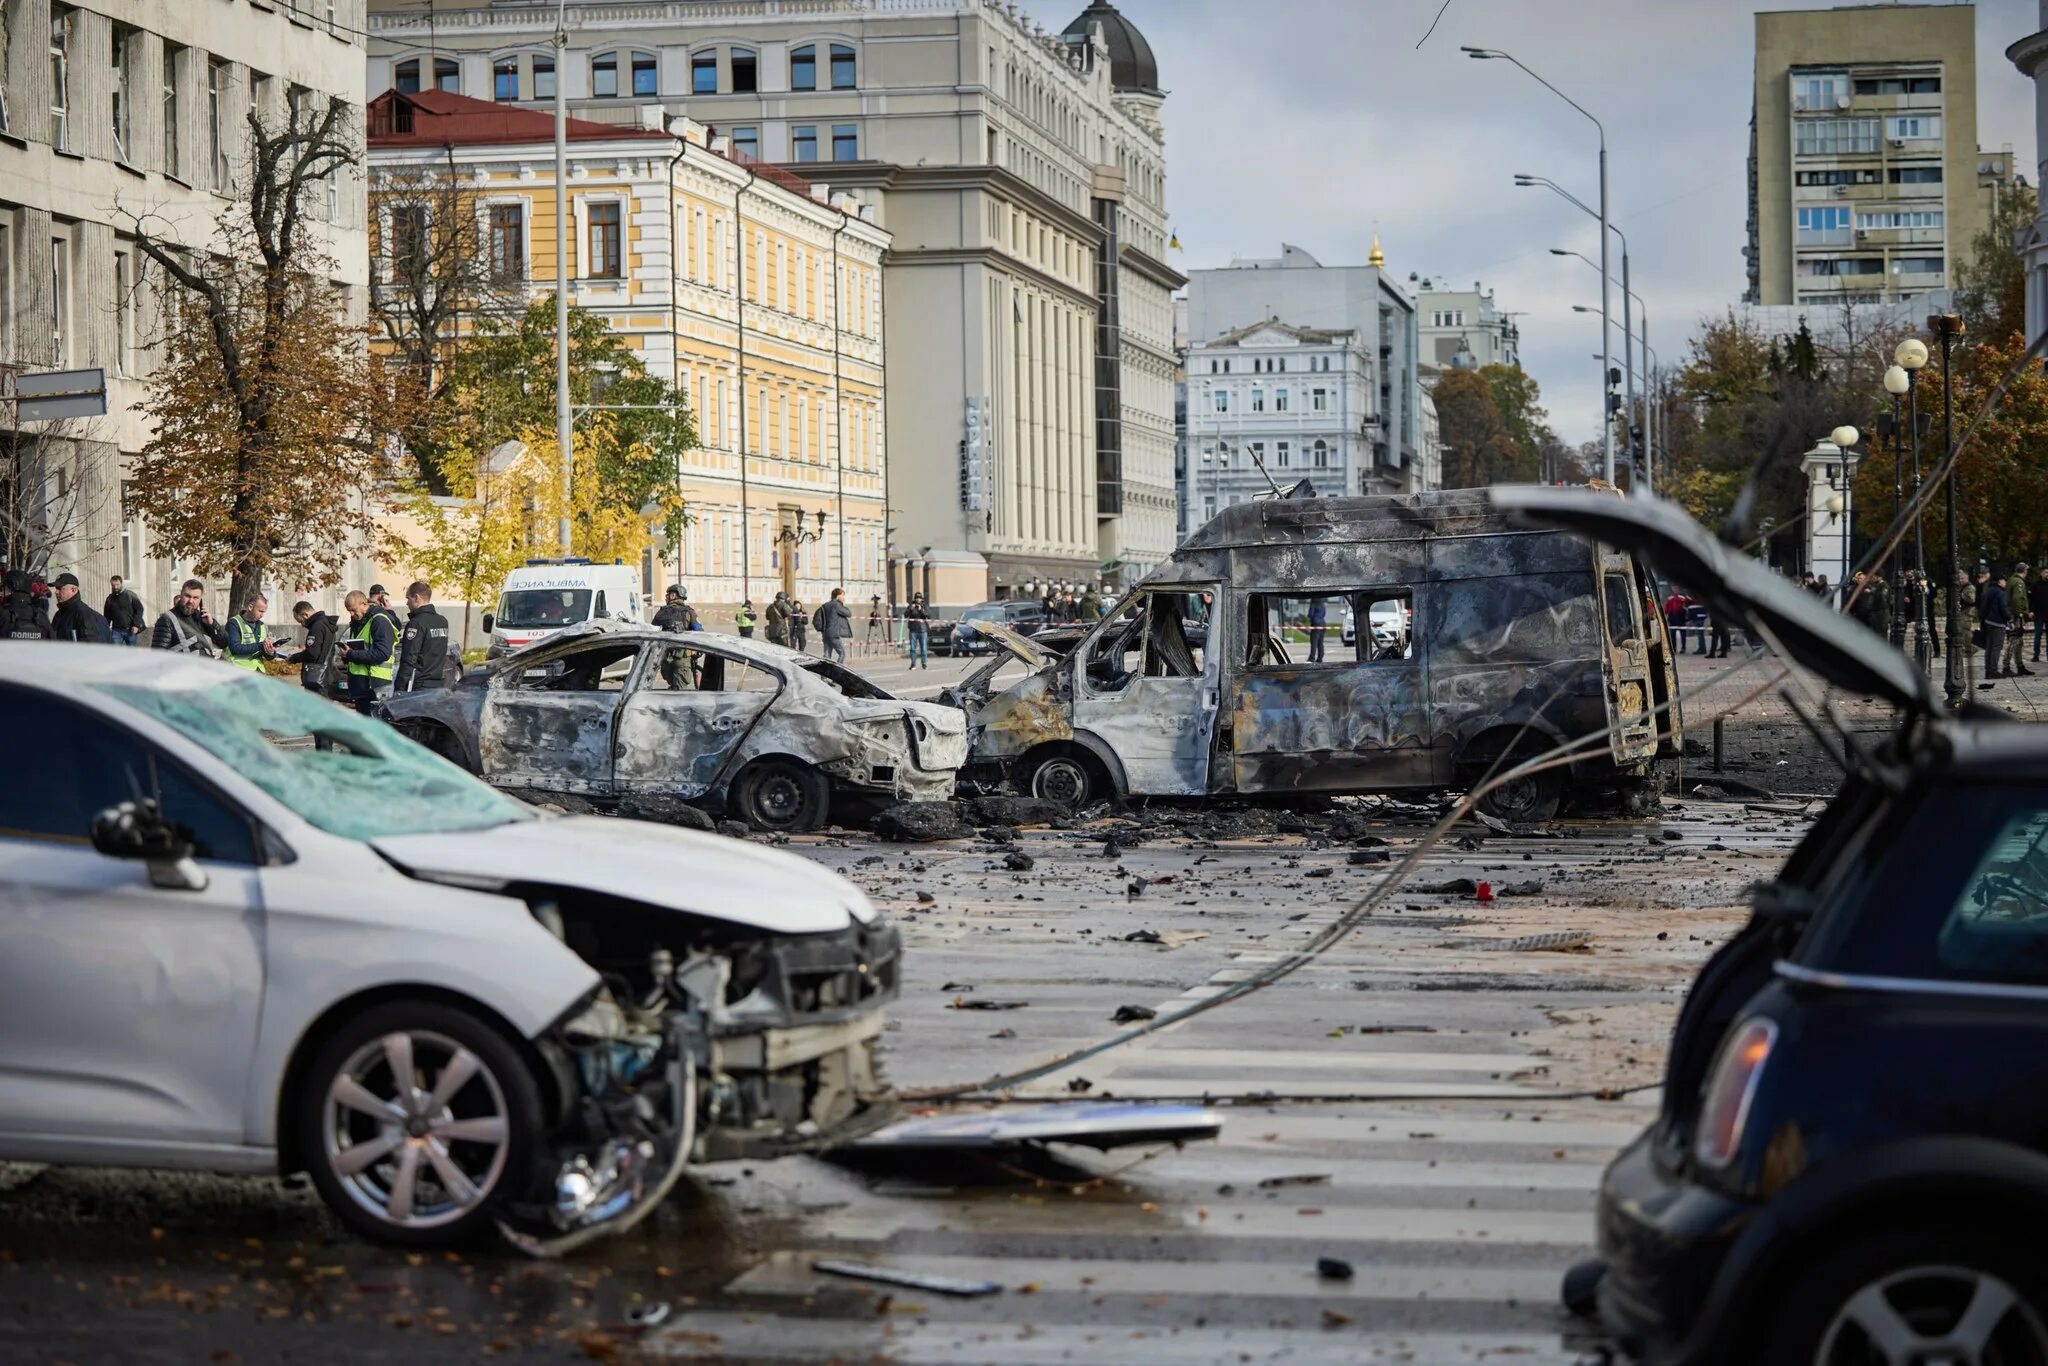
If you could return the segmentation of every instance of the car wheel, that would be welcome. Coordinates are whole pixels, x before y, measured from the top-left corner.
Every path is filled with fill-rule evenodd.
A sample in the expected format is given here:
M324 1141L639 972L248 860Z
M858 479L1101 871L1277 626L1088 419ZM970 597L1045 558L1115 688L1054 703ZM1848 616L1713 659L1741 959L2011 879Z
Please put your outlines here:
M1522 776L1496 786L1476 802L1475 809L1493 818L1515 824L1535 823L1548 820L1555 816L1561 804L1564 784L1562 771L1553 769ZM1502 762L1500 769L1506 771L1523 760L1511 759Z
M1032 767L1027 784L1030 796L1069 811L1077 811L1090 805L1100 795L1093 765L1078 753L1070 751L1058 751L1039 759Z
M2010 1250L1989 1234L1966 1237L1930 1230L1853 1241L1845 1250L1792 1281L1794 1288L1772 1327L1766 1360L1774 1366L1859 1366L1863 1363L1951 1362L2001 1366L2048 1366L2048 1269L2037 1257Z
M408 1245L445 1245L464 1241L485 1229L502 1203L526 1195L544 1123L540 1088L527 1063L498 1030L460 1009L433 1002L396 1002L377 1006L350 1020L324 1042L310 1064L295 1103L301 1150L316 1188L344 1224L373 1239Z
M757 830L787 833L800 833L814 830L824 823L829 802L829 784L815 769L792 760L771 759L759 762L748 769L735 784L734 805L741 819Z

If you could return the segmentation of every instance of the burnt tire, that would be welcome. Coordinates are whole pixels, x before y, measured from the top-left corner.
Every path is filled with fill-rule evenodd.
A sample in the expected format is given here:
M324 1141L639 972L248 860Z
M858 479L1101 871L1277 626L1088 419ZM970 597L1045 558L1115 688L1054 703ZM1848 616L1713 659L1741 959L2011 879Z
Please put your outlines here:
M318 1046L290 1103L299 1151L315 1188L336 1216L353 1231L373 1240L407 1246L446 1246L468 1242L486 1232L506 1204L528 1198L539 1183L537 1161L545 1135L542 1087L523 1053L495 1027L463 1009L433 1001L395 1001L373 1007L346 1021Z
M1875 1360L1968 1361L2013 1366L2044 1366L2048 1361L2048 1260L1974 1222L1964 1230L1932 1226L1854 1239L1787 1279L1787 1290L1767 1329L1761 1359L1768 1366L1853 1366ZM1881 1341L1891 1354L1877 1350Z
M1059 749L1042 755L1032 763L1024 784L1027 795L1069 812L1081 811L1106 795L1097 765L1085 753L1072 749Z
M809 766L790 759L764 759L749 767L734 784L731 805L737 817L755 830L782 833L805 833L823 826L829 813L830 787L824 776Z
M1475 803L1475 809L1493 818L1513 824L1539 823L1553 818L1559 809L1564 791L1564 775L1561 770L1554 769L1521 776L1495 786ZM1474 773L1473 785L1478 785L1481 777L1490 772L1496 778L1525 760L1511 757Z

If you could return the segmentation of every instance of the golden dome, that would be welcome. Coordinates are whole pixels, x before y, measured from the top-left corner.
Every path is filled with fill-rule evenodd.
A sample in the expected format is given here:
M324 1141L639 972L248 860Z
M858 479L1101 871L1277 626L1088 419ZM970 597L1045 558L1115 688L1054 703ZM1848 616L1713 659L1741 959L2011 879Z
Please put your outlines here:
M1368 264L1377 269L1384 269L1386 258L1381 248L1378 236L1375 231L1368 257Z

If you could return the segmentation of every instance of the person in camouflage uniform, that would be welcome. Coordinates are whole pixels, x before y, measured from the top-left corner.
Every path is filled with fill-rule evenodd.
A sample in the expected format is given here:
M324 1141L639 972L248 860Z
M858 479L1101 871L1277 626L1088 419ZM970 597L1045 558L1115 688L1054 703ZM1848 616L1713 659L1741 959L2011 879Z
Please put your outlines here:
M2008 577L2007 592L2011 620L2005 644L2005 664L2003 672L2007 674L2030 675L2034 672L2025 666L2026 627L2032 616L2027 577L2030 566L2023 561L2015 566L2014 572Z

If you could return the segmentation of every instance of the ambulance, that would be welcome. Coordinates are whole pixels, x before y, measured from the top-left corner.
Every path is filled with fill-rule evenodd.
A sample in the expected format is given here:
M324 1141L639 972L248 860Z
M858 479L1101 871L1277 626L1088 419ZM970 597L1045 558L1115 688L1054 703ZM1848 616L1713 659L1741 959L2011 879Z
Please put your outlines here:
M647 619L638 572L621 561L601 565L586 558L530 559L507 575L495 612L486 612L481 625L489 638L486 659L492 659L530 644L567 627L604 619L643 624Z

